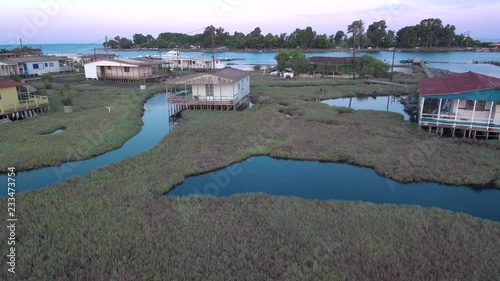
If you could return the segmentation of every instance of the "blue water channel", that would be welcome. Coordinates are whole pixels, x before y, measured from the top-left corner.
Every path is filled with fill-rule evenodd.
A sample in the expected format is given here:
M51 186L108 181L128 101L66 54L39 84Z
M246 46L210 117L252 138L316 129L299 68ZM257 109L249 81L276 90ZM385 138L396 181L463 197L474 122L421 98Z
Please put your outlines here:
M410 114L404 111L404 106L400 102L398 97L392 96L380 96L376 97L357 97L347 98L329 99L321 102L331 106L342 107L346 107L351 108L357 110L369 110L386 111L398 113L402 115L405 120L410 120Z
M18 193L29 190L36 190L41 189L62 181L70 177L81 176L85 176L90 172L112 163L116 163L127 158L135 156L148 150L159 142L169 131L169 118L167 110L166 94L158 94L148 100L144 105L145 111L142 119L144 124L141 131L129 140L120 148L88 160L73 162L69 162L57 167L50 167L17 173L16 178L16 192ZM0 196L6 196L7 192L7 188L0 188ZM7 175L0 175L0 182L7 183ZM47 139L54 136L46 135Z
M464 213L491 220L500 221L500 191L492 188L478 190L463 186L451 186L434 183L418 183L404 184L379 176L373 169L353 166L347 164L325 163L306 161L279 160L268 157L254 157L243 162L232 165L220 170L205 174L188 178L181 184L169 192L167 196L176 197L193 195L223 197L246 193L260 192L277 196L292 196L308 199L362 201L368 202L413 205L428 207L436 207L448 210Z

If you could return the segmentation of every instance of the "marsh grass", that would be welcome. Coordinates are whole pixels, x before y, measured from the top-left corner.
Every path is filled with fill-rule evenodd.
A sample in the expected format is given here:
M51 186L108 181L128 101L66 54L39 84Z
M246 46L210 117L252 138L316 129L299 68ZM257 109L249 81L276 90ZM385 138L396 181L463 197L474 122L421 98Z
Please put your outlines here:
M49 96L51 112L39 115L31 118L2 125L1 130L2 137L0 141L0 171L9 166L15 166L19 171L52 165L57 165L63 162L81 160L118 148L128 139L137 133L141 127L142 103L154 93L163 91L163 86L152 87L147 91L141 91L130 86L121 88L94 82L74 82L80 80L77 76L61 80L55 79L52 84L57 89L70 81L74 107L74 113L64 114L60 98L56 90L48 89L42 89L39 94ZM59 128L66 128L66 133L58 135L46 135ZM108 113L107 105L112 107L112 113ZM43 84L34 82L35 86L40 86Z
M198 197L174 199L162 195L187 177L217 169L256 155L268 155L279 158L343 162L372 167L379 173L400 181L434 181L458 184L482 184L500 179L499 156L500 143L494 142L440 138L418 131L415 125L405 122L400 114L386 112L345 110L310 101L304 89L315 89L319 84L295 88L271 84L252 87L252 99L257 102L252 109L239 112L184 111L184 122L174 127L167 137L149 151L137 156L92 172L86 178L73 178L44 190L19 194L17 198L19 222L18 239L18 280L500 280L500 224L438 209L346 202L321 202L252 194L219 199ZM357 87L352 93L363 91L361 85L331 85L332 95L342 95L343 87ZM86 104L82 97L80 106L85 105L82 110L93 110L93 103ZM0 252L7 253L7 243L0 243ZM7 280L7 271L0 271L0 280ZM1 200L0 209L6 210L6 200ZM258 89L268 98L260 101ZM0 235L7 236L5 226ZM65 124L57 124L45 131Z

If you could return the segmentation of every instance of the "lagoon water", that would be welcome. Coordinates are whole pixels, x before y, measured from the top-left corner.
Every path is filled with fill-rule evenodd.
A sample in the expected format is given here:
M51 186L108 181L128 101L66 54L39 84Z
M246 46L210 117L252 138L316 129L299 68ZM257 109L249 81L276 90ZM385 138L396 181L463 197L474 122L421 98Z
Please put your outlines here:
M376 97L364 97L342 98L326 100L321 102L331 106L342 107L349 107L356 110L369 110L386 111L398 113L402 115L405 120L410 120L411 115L404 111L404 107L399 101L397 97L391 96L380 96Z
M471 64L474 60L483 61L500 61L500 52L455 52L396 52L395 60L397 64L401 60L419 58L429 62L428 66L431 67L444 69L456 72L462 72L471 71L496 77L500 77L500 67L492 65ZM252 52L217 52L215 57L241 58L245 60L236 62L236 68L252 69L248 65L260 64L263 65L272 65L276 64L274 57L276 52L264 52L260 53ZM103 48L103 44L44 44L40 45L30 45L35 48L41 46L45 54L59 54L73 56L80 54L90 54L94 52L94 48ZM163 52L154 50L135 50L131 51L109 51L123 57L154 56L160 55ZM392 52L386 51L378 52L355 52L356 57L366 54L387 62L392 62ZM317 53L307 53L307 56L331 56L338 57L353 56L352 52L319 52ZM199 56L212 57L210 52L181 52L181 56L188 57L201 57ZM12 48L17 47L17 45L0 45L0 48ZM105 53L101 49L96 53Z
M16 194L24 191L41 189L62 181L70 177L81 176L85 176L90 172L112 163L116 163L127 158L135 156L148 150L159 142L169 131L169 117L166 108L166 94L158 94L147 101L144 106L145 110L144 114L142 118L144 124L141 131L129 140L120 148L87 160L74 162L69 162L57 167L50 167L17 173L16 178ZM0 188L0 196L6 196L7 192L7 188ZM0 175L0 182L7 182L7 175ZM50 135L45 136L50 138Z
M370 169L341 164L276 160L268 157L255 157L242 163L236 164L219 171L190 178L170 192L167 196L182 196L196 194L215 196L227 196L238 193L263 192L273 195L295 196L308 199L329 200L349 200L379 203L412 204L428 207L433 206L493 220L500 221L500 190L488 189L479 191L463 186L448 186L434 183L402 184L383 178ZM88 160L66 163L58 167L52 167L19 173L16 178L17 192L40 189L62 181L68 177L83 176L94 170L136 155L146 151L159 142L169 131L169 124L165 94L160 94L147 101L145 105L144 124L141 132L128 141L120 148ZM500 60L500 53L452 52L429 53L423 52L397 52L396 61L412 58L420 58L430 62L429 66L460 72L471 71L500 77L500 67L489 65L472 65L473 60ZM217 57L243 58L238 67L244 68L254 64L274 64L274 53L236 53L224 52L216 53ZM75 54L92 53L94 47L98 48L102 45L74 44L47 44L41 46L45 54ZM387 96L371 100L353 99L352 108L359 109L386 110ZM158 51L120 51L115 53L124 57L159 55ZM392 52L371 52L367 54L388 62L392 60ZM308 53L307 56L352 56L350 52L332 52L330 53ZM210 53L192 52L182 52L181 56L210 56ZM339 106L348 106L347 99L338 99L330 103ZM391 103L389 110L403 114L399 105ZM6 196L7 190L3 187L0 191L0 196ZM6 175L0 175L0 182L7 182ZM362 56L364 52L357 52L355 56ZM0 48L13 48L5 45Z
M434 183L419 183L403 184L379 176L373 169L358 167L346 164L295 161L274 159L269 157L254 157L243 162L235 164L214 172L188 178L181 184L170 191L166 196L177 197L193 195L225 197L237 194L260 192L277 196L293 196L307 199L324 200L341 200L412 205L418 205L426 207L435 207L467 214L500 222L500 190L490 189L476 190L463 186L450 186Z

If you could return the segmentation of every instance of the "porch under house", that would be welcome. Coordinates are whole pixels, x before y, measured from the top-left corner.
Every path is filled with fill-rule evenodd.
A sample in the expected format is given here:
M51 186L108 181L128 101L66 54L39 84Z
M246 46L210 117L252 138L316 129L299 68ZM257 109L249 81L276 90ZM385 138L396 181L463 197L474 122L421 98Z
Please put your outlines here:
M470 72L443 77L422 79L420 83L419 124L420 128L442 136L445 135L462 137L492 139L500 139L500 79Z

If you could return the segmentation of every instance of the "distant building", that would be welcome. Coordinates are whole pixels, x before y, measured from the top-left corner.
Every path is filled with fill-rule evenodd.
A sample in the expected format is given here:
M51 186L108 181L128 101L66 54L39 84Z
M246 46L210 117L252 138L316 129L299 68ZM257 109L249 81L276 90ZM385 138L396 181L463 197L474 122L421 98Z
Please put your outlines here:
M214 60L210 57L182 57L178 51L170 51L161 57L163 62L164 66L173 69L186 70L205 71L209 71L214 69ZM220 59L215 58L215 69L219 69L224 68L224 64L222 64Z
M0 59L0 76L11 76L15 75L22 76L32 76L50 73L70 72L75 70L74 61L68 57L58 56L27 56L25 57L12 58L4 59Z
M170 92L168 96L168 103L174 106L173 113L185 109L231 110L235 110L249 103L250 83L250 76L248 72L230 67L225 68L206 73L193 74L167 81L167 92L169 92L169 86L173 86L184 85L185 89L190 84L191 91L183 91L179 93Z
M22 50L16 49L18 50L13 50L12 52L0 53L0 59L11 58L15 58L31 56L42 56L43 54L42 50L40 49L20 49Z
M419 120L419 124L421 128L434 132L441 135L448 134L452 136L500 138L500 78L492 77L471 72L435 78L430 78L422 79L419 84L420 105Z
M35 95L29 92L30 86L26 83L10 81L0 81L0 122L4 122L6 120L11 120L20 119L32 116L38 112L47 111L49 108L49 102L48 97ZM21 88L25 88L27 92L23 92Z
M491 46L490 47L494 49L500 49L500 43L493 43L489 45Z
M353 63L359 59L359 57L330 57L314 56L308 58L309 63L313 65L313 74L321 74L321 76L330 75L342 74L343 73L352 72L353 67Z
M83 55L79 56L79 58L83 64L84 64L97 61L109 59L113 59L117 58L117 55L113 54L85 54L87 55Z
M98 61L88 63L84 65L85 73L85 77L88 79L101 80L123 83L148 83L159 82L162 76L158 70L162 64L162 60L138 59L131 59L122 58L118 59L105 59Z

